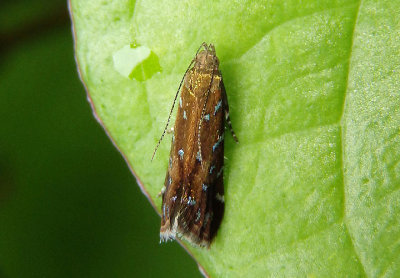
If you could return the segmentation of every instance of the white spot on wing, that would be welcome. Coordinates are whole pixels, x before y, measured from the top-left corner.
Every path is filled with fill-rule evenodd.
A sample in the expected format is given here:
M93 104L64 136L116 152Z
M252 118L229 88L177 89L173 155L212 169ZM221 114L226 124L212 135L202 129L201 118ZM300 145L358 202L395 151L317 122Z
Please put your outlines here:
M223 203L224 203L224 195L220 195L218 192L215 197L217 200Z
M198 222L200 220L201 214L201 210L199 207L198 210L196 214L196 217L195 222Z
M190 197L192 196L189 196L188 200L187 205L191 206L196 204L196 201L195 200Z
M180 159L183 159L184 151L185 150L181 149L178 151L178 155L180 156Z
M212 173L215 168L215 166L213 165L210 167L209 174L213 174Z
M202 160L199 150L196 155L196 159L201 162Z
M220 177L223 171L224 167L223 165L217 174L217 177Z
M215 150L224 139L224 134L222 134L219 138L217 142L214 144L212 148L213 152L215 151Z
M220 100L215 107L214 115L216 115L216 114L221 107L222 103L222 100Z

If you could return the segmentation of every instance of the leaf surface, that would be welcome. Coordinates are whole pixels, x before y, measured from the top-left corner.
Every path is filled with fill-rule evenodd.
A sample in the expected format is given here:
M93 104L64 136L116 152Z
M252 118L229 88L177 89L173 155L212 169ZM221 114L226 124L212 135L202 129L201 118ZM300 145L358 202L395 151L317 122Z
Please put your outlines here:
M175 93L183 74L202 41L215 44L229 100L233 126L240 140L237 145L228 134L225 146L225 189L226 213L217 237L209 250L187 247L209 275L217 277L313 276L320 277L344 276L391 277L400 272L400 217L400 138L400 74L400 27L399 23L400 6L393 1L171 1L161 3L153 1L118 1L72 0L71 4L76 40L76 53L81 75L86 86L97 116L134 171L144 190L159 212L161 200L157 195L163 185L169 153L170 137L165 138L151 164L150 157L164 127ZM145 46L153 54L135 59L135 64L129 64L130 59L114 59L127 47ZM120 67L128 70L128 74L121 74Z

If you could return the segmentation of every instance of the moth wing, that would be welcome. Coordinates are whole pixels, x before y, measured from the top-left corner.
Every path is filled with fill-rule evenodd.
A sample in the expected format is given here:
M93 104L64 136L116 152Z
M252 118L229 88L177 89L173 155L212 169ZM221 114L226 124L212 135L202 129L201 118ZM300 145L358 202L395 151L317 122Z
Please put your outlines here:
M224 107L221 75L218 73L214 81L209 98L207 102L201 129L202 162L197 165L197 172L193 175L197 184L195 188L196 194L200 200L200 205L194 208L196 214L195 221L191 230L197 233L197 237L201 245L208 246L216 234L222 220L224 212L224 191L223 174L224 152ZM199 177L195 176L199 173Z

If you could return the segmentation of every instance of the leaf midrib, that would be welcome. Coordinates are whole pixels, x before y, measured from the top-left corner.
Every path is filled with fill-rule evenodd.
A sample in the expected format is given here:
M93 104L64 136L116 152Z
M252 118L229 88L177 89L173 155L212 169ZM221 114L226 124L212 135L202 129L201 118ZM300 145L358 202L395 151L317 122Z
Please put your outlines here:
M349 227L348 220L346 214L346 191L345 172L344 159L345 155L344 151L345 139L343 136L345 131L344 120L346 104L346 99L349 93L349 83L351 68L352 57L354 45L354 40L356 31L357 23L359 19L360 11L363 0L359 0L355 15L354 26L353 25L351 40L349 53L346 80L346 86L344 91L343 96L342 112L339 120L340 126L340 136L339 136L341 143L341 157L340 162L342 175L343 187L343 218L344 226L349 237L353 251L360 265L364 276L368 278L367 272L363 263L362 262L360 255L356 248L354 244L354 240L353 236Z

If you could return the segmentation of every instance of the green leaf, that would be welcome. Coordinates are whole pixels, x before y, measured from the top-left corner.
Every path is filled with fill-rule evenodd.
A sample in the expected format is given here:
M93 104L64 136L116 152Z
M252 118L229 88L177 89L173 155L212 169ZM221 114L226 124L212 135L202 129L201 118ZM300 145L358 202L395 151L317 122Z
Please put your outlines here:
M400 162L400 74L400 6L394 1L211 1L85 1L73 0L71 4L76 38L76 52L81 73L98 116L136 174L158 211L161 201L157 194L163 185L169 152L170 138L165 139L151 164L151 155L164 127L174 95L185 70L202 41L215 44L229 99L232 122L241 143L235 144L228 134L225 146L226 159L225 184L226 213L217 237L209 250L186 246L208 274L217 277L314 276L318 277L393 276L400 271ZM132 65L132 72L125 75L118 72L113 56L126 46L145 46L154 53L153 59L144 58Z

